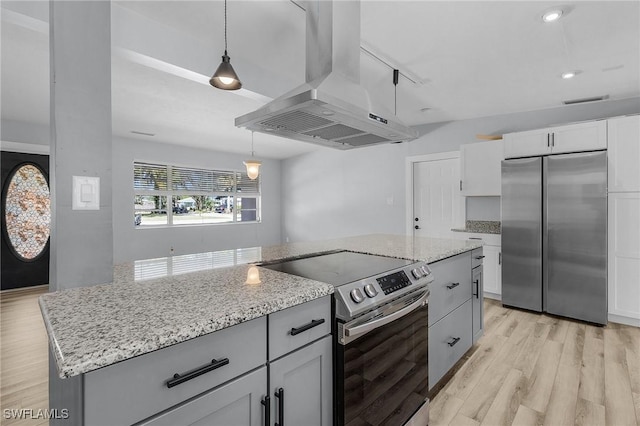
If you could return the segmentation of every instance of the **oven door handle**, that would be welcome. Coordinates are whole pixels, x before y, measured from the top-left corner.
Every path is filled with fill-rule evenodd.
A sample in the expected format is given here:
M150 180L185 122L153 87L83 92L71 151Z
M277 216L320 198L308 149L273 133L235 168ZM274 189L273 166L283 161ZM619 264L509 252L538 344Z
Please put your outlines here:
M404 308L385 316L383 316L374 320L358 326L349 327L349 325L345 323L344 332L347 337L353 337L367 333L379 327L383 326L404 316L407 315L421 306L423 306L429 297L430 291L428 290L421 295L419 299Z

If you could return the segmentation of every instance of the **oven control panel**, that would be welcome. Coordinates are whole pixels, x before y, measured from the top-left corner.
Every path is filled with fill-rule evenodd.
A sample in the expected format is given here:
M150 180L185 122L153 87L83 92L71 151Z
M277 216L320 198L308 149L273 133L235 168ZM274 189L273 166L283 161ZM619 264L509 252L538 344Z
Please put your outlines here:
M335 292L336 298L336 314L340 319L348 320L356 316L374 309L392 300L423 287L434 280L429 267L425 262L419 262L410 265L337 287Z

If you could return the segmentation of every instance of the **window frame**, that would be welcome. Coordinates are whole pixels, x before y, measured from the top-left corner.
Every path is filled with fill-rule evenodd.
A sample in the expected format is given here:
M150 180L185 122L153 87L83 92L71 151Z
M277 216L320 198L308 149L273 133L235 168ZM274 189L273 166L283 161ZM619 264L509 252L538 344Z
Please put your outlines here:
M133 180L134 203L133 208L134 217L141 210L135 208L135 198L139 196L153 196L166 197L166 223L146 225L134 225L134 229L146 229L172 227L207 226L262 223L262 183L261 176L258 176L256 186L258 192L244 192L238 189L240 181L245 179L249 180L246 170L193 167L142 161L133 161L133 168L134 173ZM216 223L174 223L173 201L178 197L189 196L193 195L211 197L211 198L232 196L231 204L234 208L230 220ZM233 187L231 191L209 191L182 189L173 189L174 185L173 178L174 170L190 170L207 172L215 174L233 174ZM136 178L135 171L138 166L148 166L166 168L166 180L165 185L167 189L136 189ZM256 198L256 219L244 221L238 219L236 207L240 198Z

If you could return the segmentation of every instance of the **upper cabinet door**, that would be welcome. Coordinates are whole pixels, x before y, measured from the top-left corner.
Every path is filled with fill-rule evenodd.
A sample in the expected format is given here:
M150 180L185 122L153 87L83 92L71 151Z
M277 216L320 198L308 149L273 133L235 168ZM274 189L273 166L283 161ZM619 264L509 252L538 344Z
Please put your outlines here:
M563 126L556 127L548 129L551 134L551 153L555 154L564 153L607 149L607 124L606 120L600 120Z
M532 156L545 155L551 153L551 141L549 129L538 129L540 130L527 131L508 134L503 136L504 144L504 157L509 158L528 157Z
M608 188L609 192L636 192L640 191L640 169L638 166L640 163L640 114L635 116L621 117L608 120Z
M504 157L504 149L502 140L495 141L481 142L463 145L461 147L461 161L462 195L467 196L501 196L501 162Z

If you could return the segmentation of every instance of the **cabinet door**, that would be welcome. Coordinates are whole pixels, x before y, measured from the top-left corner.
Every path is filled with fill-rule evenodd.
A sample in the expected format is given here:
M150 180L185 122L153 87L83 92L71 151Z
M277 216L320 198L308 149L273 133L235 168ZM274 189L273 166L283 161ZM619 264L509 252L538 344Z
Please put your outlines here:
M169 411L141 423L139 425L168 426L191 425L222 425L245 426L261 426L265 424L264 409L261 402L267 389L267 370L265 366L260 369L189 401Z
M483 263L484 269L483 277L484 279L484 293L485 297L495 298L501 294L501 246L494 246L486 245L483 246L485 258Z
M550 129L552 136L552 147L551 152L555 154L560 153L576 152L594 150L607 149L607 122L604 120L588 122L558 127Z
M429 388L431 389L467 351L472 346L472 301L469 299L462 305L433 325L429 327L428 353L429 365Z
M640 152L640 115L635 116L621 117L608 120L608 188L609 192L627 192L640 191Z
M502 140L461 145L461 163L462 195L469 196L501 196L501 162L504 157L504 148Z
M640 193L623 193L609 194L608 209L608 313L634 319L636 321L640 321Z
M504 135L504 157L509 158L526 157L549 154L551 151L549 134L548 129L541 129L537 130L513 133Z
M310 345L289 354L272 363L270 369L271 400L272 404L271 413L272 424L316 426L330 426L332 422L332 344L331 336L327 336Z
M474 268L472 272L472 287L473 291L472 296L472 318L473 328L472 326L473 344L482 336L484 327L483 326L483 265Z

